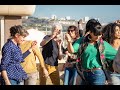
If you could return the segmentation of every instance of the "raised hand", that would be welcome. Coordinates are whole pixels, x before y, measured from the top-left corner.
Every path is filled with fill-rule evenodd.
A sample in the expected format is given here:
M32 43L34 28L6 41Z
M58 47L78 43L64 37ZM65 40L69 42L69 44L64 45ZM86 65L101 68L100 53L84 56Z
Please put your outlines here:
M29 50L31 52L32 52L32 48L33 48L37 45L37 41L33 41Z
M31 49L32 48L37 45L37 41L33 41L31 45Z
M58 47L59 46L63 45L62 44L62 40L61 39L57 40Z
M56 37L58 33L57 31L54 31L51 36L52 39Z
M67 32L65 35L65 39L68 41L72 41L72 40L69 34Z

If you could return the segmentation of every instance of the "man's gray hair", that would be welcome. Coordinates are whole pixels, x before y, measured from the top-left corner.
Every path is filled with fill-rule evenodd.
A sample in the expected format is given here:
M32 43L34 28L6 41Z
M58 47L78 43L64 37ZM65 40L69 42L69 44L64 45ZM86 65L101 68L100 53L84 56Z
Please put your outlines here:
M55 29L55 28L59 27L61 31L62 29L62 25L58 23L54 23L52 26L52 33Z

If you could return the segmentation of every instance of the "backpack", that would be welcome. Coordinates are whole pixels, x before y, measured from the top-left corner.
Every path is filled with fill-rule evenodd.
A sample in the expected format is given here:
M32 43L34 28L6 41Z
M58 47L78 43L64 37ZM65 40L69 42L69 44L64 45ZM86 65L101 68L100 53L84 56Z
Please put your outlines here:
M115 72L120 73L120 46L114 60L113 61L113 68Z

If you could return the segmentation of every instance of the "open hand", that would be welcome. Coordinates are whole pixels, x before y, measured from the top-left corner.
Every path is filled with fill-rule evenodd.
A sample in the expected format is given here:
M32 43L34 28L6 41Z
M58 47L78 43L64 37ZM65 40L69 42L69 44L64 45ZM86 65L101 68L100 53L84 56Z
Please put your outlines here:
M51 36L52 39L56 37L57 36L57 32L55 31L54 31Z
M61 39L57 40L58 47L59 46L63 45L62 44L62 40Z
M68 41L72 41L70 36L67 32L65 35L65 39Z
M31 49L32 48L37 45L37 41L33 41L31 45Z

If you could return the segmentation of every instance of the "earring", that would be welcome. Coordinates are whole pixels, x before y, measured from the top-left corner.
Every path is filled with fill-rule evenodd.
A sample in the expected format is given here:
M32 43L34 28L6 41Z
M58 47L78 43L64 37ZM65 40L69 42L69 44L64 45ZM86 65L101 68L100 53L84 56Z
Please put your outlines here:
M91 40L90 36L88 36L88 39Z

